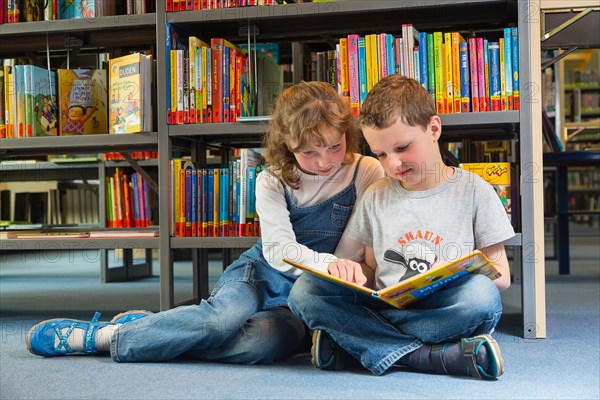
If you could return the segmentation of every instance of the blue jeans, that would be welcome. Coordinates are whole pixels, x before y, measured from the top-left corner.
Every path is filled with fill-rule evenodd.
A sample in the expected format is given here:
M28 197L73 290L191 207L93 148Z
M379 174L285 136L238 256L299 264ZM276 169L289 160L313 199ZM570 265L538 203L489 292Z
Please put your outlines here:
M306 273L298 279L293 287L288 301L291 310L305 322L311 330L325 330L336 343L375 375L380 375L405 355L419 348L425 343L434 343L457 341L463 338L491 332L498 322L503 311L499 292L491 280L481 275L468 275L453 282L438 292L406 309L396 309L376 299Z
M303 322L293 315L286 306L287 296L295 278L281 273L272 268L262 258L252 258L259 253L251 249L224 271L210 297L198 305L182 306L121 325L116 331L111 342L111 357L118 362L165 361L181 356L186 356L198 359L247 364L272 362L291 354L303 341L306 332Z

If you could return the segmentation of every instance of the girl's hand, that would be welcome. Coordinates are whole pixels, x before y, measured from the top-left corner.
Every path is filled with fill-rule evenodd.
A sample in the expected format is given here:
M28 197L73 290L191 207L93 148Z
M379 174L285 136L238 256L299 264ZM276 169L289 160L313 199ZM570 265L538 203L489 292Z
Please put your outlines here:
M363 286L367 282L367 278L363 272L361 264L350 260L343 259L339 259L328 264L328 270L329 274L333 276L344 280L353 283Z

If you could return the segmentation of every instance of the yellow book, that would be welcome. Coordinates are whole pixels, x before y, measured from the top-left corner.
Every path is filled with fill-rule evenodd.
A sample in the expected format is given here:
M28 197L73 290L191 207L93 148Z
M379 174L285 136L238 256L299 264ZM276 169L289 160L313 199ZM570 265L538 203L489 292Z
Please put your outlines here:
M446 113L445 102L445 98L444 94L445 90L444 82L445 82L443 71L443 36L442 32L433 32L434 44L434 60L435 82L436 106L437 113L441 114Z
M150 77L146 75L150 60L140 52L109 60L109 100L110 104L109 119L109 134L126 134L147 131L150 122L144 110L145 97L150 95Z
M202 89L201 82L198 78L202 71L202 67L196 63L201 61L201 49L199 58L198 53L198 49L209 46L208 44L194 36L190 36L188 40L189 68L189 90L190 112L189 118L191 123L201 123L201 112L202 108L201 97L201 91Z
M461 277L469 273L485 275L493 281L502 275L497 268L478 250L456 261L429 270L423 273L401 281L394 285L378 291L343 280L288 259L283 259L283 261L297 268L326 280L378 299L396 308L402 308L410 304L423 299Z
M501 202L504 207L508 217L511 221L512 210L511 197L511 170L509 162L493 162L491 163L464 163L460 164L460 167L465 170L476 174L480 176L493 187L499 197Z
M348 104L350 104L350 97L349 76L348 53L348 38L340 38L340 74L341 94L344 101Z
M371 70L373 87L377 84L380 79L379 68L378 57L379 51L378 47L377 34L372 34L374 35L370 35L371 47Z
M182 229L182 221L180 217L181 205L180 201L181 197L180 182L180 171L185 161L181 159L171 159L171 191L172 195L171 200L171 226L170 230L172 236L179 236Z
M365 35L365 39L366 69L367 93L371 90L374 85L373 80L372 67L373 69L372 62L372 50L373 52L371 37L373 35Z
M10 66L4 66L4 93L5 115L6 134L6 138L14 138L14 88L12 72Z
M170 106L171 106L170 110L167 110L171 124L177 124L177 110L178 112L177 103L177 90L178 92L177 83L177 51L178 50L174 49L170 51L170 99L171 97Z
M465 41L461 34L457 32L452 32L452 61L453 83L454 113L458 113L462 111L461 103L462 95L461 89L460 68L460 43Z

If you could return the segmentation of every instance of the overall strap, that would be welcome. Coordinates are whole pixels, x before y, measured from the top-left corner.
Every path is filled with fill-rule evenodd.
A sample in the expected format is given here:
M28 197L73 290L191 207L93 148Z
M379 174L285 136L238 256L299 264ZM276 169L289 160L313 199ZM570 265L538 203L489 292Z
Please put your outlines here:
M356 178L360 164L362 160L364 157L364 155L361 155L355 167L354 174L353 172L353 177L351 183L351 185L354 185L355 183Z

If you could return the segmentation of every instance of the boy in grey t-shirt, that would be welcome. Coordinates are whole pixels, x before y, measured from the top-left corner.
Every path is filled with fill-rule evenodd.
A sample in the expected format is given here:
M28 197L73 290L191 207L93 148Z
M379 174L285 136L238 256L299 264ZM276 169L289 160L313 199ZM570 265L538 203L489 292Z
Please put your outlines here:
M441 133L441 122L427 92L414 80L398 75L391 75L381 80L369 93L362 107L359 122L366 140L384 168L387 177L370 186L358 205L347 228L349 236L365 245L365 259L362 265L350 260L339 260L328 265L328 272L332 275L380 289L441 264L453 261L479 248L495 265L503 275L494 281L479 275L468 275L455 281L431 296L405 309L384 306L365 296L305 273L294 285L289 300L290 307L313 331L313 364L322 369L339 369L344 350L377 376L393 365L405 365L421 370L493 379L503 374L504 363L497 343L490 335L500 318L502 306L499 292L510 286L510 270L502 242L515 235L502 205L492 187L476 175L443 164L438 144Z

